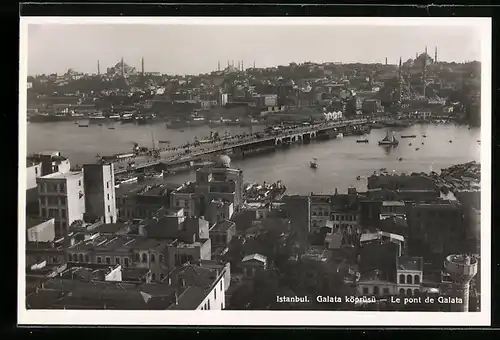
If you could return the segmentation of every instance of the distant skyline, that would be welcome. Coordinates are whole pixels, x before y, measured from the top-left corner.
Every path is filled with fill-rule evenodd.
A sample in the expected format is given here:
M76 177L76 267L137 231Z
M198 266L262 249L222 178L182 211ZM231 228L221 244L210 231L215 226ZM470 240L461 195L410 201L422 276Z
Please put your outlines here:
M384 63L386 56L389 64L397 64L401 56L404 61L424 52L426 45L430 56L434 58L434 48L438 46L438 60L459 62L481 60L481 39L479 29L471 26L345 26L315 25L311 26L297 25L264 26L244 25L169 25L119 24L30 24L28 28L28 75L64 73L70 68L82 73L97 73L97 59L100 63L101 73L105 73L107 68L113 66L123 58L126 64L141 69L141 58L144 57L145 72L159 72L169 74L193 74L208 73L216 70L219 61L222 69L226 68L228 60L236 65L242 60L245 68L252 67L254 62L258 68L305 62Z

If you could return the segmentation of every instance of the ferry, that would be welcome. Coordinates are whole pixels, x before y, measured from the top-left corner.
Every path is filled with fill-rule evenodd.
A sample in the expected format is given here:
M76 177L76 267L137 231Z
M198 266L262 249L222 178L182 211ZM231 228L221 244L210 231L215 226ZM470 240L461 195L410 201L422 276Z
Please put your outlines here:
M122 123L122 124L127 123L132 123L134 122L134 118L132 113L131 115L130 113L128 114L123 114L120 119Z
M369 141L367 137L366 136L362 139L356 140L357 143L368 143Z
M416 135L402 135L401 138L416 138Z
M389 132L387 132L385 137L377 143L380 145L393 146L395 146L399 144L399 141L395 138L394 133L394 131L392 136L389 136Z

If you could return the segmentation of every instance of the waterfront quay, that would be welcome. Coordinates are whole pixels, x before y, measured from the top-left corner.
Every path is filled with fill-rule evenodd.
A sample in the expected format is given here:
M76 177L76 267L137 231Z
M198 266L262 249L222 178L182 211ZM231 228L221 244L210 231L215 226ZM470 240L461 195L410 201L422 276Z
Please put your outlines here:
M264 133L251 134L237 140L231 139L226 139L211 143L186 146L172 147L160 152L156 157L148 156L135 156L115 162L115 175L144 171L151 168L169 171L177 171L191 168L197 162L207 161L216 154L227 154L234 158L243 158L253 154L276 150L276 148L298 143L308 143L312 140L322 140L335 138L340 134L344 135L359 131L371 121L367 119L355 119L331 122L326 122L304 126L280 129ZM102 157L108 159L112 157ZM379 119L378 122L384 119Z

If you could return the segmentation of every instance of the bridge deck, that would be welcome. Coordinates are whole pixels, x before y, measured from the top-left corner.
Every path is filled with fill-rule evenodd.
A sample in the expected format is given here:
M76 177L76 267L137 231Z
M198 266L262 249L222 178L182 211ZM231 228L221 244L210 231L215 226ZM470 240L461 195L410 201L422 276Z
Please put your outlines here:
M208 146L205 144L189 147L190 152L188 155L184 152L189 149L180 147L174 151L161 151L159 160L148 156L137 156L135 159L135 167L131 168L119 163L115 163L115 174L119 174L160 164L159 163L173 165L186 163L198 157L212 153L219 152L240 147L264 142L274 140L277 138L287 138L296 135L333 129L345 127L352 125L360 125L368 123L368 119L358 119L349 121L333 122L301 127L295 129L285 130L280 133L268 134L262 137L256 137L253 135L246 138L231 142L226 142L222 141L213 143Z

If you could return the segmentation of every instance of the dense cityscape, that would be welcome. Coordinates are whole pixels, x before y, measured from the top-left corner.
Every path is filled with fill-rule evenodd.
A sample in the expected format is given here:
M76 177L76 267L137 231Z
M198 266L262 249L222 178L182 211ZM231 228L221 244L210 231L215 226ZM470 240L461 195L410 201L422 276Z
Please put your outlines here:
M168 130L183 132L200 125L215 130L186 143L152 138L152 147L137 143L120 153L98 154L95 162L76 164L60 151L30 153L26 160L26 309L205 310L326 310L429 311L480 312L480 164L475 161L451 165L438 171L400 173L383 168L372 168L365 188L295 195L287 191L288 181L260 178L259 183L244 181L245 171L232 165L236 159L267 157L266 154L355 135L354 144L367 145L372 131L382 130L385 136L374 142L388 153L404 142L415 152L424 147L425 134L403 134L409 126L465 125L466 130L480 129L480 62L457 63L440 61L437 46L429 53L426 48L412 59L372 64L313 63L307 62L264 68L238 61L219 62L211 73L187 76L169 75L148 71L144 57L136 68L122 60L105 69L97 59L95 74L83 74L71 69L65 73L28 76L27 120L29 125L70 123L79 130L99 126L105 133L129 124L147 126L160 123ZM220 126L257 127L237 134L216 132ZM306 165L313 174L323 166L312 154ZM190 170L191 181L176 182L174 175ZM453 144L453 140L444 136L444 143Z

